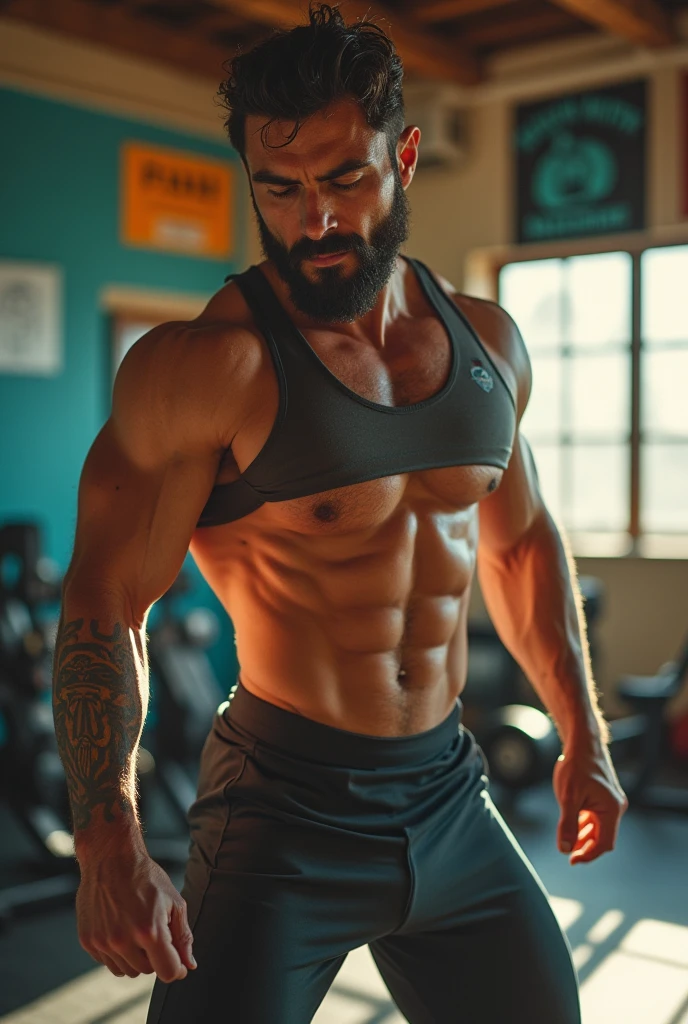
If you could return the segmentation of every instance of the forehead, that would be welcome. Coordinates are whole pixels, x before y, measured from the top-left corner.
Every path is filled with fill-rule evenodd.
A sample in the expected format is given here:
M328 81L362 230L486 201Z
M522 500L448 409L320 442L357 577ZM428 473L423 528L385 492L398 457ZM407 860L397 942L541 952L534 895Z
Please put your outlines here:
M263 142L261 130L269 119L266 115L247 115L245 127L245 149L247 161L253 171L265 167L285 171L306 165L318 167L324 164L333 165L344 159L358 158L376 161L383 159L386 152L386 139L384 133L375 130L368 125L362 110L356 101L347 98L336 101L307 119L302 125L292 141L284 145L294 127L294 121L274 121L266 132L267 147Z

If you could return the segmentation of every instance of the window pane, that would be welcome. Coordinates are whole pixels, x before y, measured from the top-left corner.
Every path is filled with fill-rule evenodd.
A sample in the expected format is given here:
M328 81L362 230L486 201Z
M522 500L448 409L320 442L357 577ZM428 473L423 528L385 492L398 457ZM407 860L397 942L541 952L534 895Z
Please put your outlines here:
M630 406L630 350L614 353L571 357L566 361L564 372L570 387L570 428L576 438L587 439L600 436L604 439L621 439L630 436L631 411Z
M676 436L688 437L688 347L684 350L644 351L642 362L642 403L641 407L643 430Z
M562 339L562 305L563 263L559 258L510 264L501 269L499 280L499 302L515 320L522 334L529 352L560 347Z
M629 453L626 445L577 446L569 450L571 476L568 481L568 498L564 521L571 530L616 531L628 528L629 478Z
M686 287L688 280L688 245L646 250L642 255L641 269L642 275L641 304L642 312L642 336L647 343L678 340L688 340L688 302L686 296Z
M561 484L562 460L562 450L559 445L531 443L529 436L525 434L532 450L538 475L540 491L549 510L555 518L560 519L562 511L561 502L562 489Z
M632 262L630 254L623 252L615 252L573 257L566 261L566 284L568 307L567 341L578 347L589 347L612 342L630 342L632 302Z
M674 531L688 533L688 444L645 444L641 449L641 521L643 529L648 532Z
M562 428L562 359L558 356L538 356L531 358L533 377L531 396L522 421L522 426L526 436L535 440L558 438Z

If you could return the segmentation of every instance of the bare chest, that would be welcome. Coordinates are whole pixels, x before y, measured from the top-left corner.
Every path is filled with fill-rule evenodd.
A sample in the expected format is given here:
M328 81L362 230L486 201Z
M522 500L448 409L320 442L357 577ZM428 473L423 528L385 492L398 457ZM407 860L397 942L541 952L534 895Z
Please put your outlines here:
M321 492L301 498L265 504L251 516L252 520L265 518L271 525L306 533L333 534L376 527L387 520L402 501L416 504L426 512L463 513L496 489L504 473L493 466L462 465L391 476ZM435 317L415 318L394 333L384 352L349 337L326 333L307 334L306 339L323 365L323 372L335 377L354 394L383 406L410 406L426 400L441 390L449 376L452 360L451 342L443 325ZM279 389L270 357L266 350L260 387L261 399L244 430L235 437L231 450L227 451L219 468L217 483L226 483L237 479L259 453L270 435L278 411Z

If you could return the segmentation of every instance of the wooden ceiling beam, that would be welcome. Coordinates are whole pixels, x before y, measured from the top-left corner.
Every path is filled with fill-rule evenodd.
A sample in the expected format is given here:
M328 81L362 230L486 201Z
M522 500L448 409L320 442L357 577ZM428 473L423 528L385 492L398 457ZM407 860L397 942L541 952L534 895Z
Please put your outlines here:
M34 24L40 27L163 64L219 82L223 74L222 63L228 58L227 50L186 31L178 31L158 25L143 16L122 8L96 5L85 0L61 0L57 3L46 4L41 0L10 0L1 7L3 16Z
M405 8L405 14L419 24L428 25L435 23L452 20L464 16L482 12L496 8L511 6L520 0L415 0L413 6Z
M670 45L678 40L669 14L654 0L550 0L554 3L599 28L604 29L633 43L649 47L660 47Z
M246 19L238 16L226 8L202 4L192 5L181 3L181 7L184 11L188 10L189 14L188 26L183 30L204 34L208 31L235 31L242 34L246 29ZM156 18L156 7L163 11L170 6L169 0L120 0L120 5L124 5L129 10L152 20L157 24L164 24L164 19Z
M521 14L515 11L504 17L490 20L462 31L459 25L460 39L464 44L478 49L504 45L515 45L557 36L564 32L579 29L584 32L587 28L563 10L551 9L527 14Z
M375 2L369 3L364 0L345 0L339 7L348 23L361 19L377 21L393 40L406 69L424 77L455 82L462 85L474 85L483 79L478 59L458 42L448 42L423 30L408 15L392 11ZM307 23L307 4L302 0L213 0L217 3L255 22L261 22L276 28L289 28Z

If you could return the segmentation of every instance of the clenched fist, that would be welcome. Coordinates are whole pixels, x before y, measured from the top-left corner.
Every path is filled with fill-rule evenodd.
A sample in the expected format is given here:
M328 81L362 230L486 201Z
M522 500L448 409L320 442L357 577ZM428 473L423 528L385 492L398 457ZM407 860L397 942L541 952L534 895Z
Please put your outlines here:
M103 964L116 976L136 977L140 974L155 973L162 982L168 983L185 978L188 970L197 967L192 952L193 937L188 924L185 902L165 872L146 853L132 857L119 857L111 855L81 865L81 881L76 898L77 926L81 945L94 959Z

